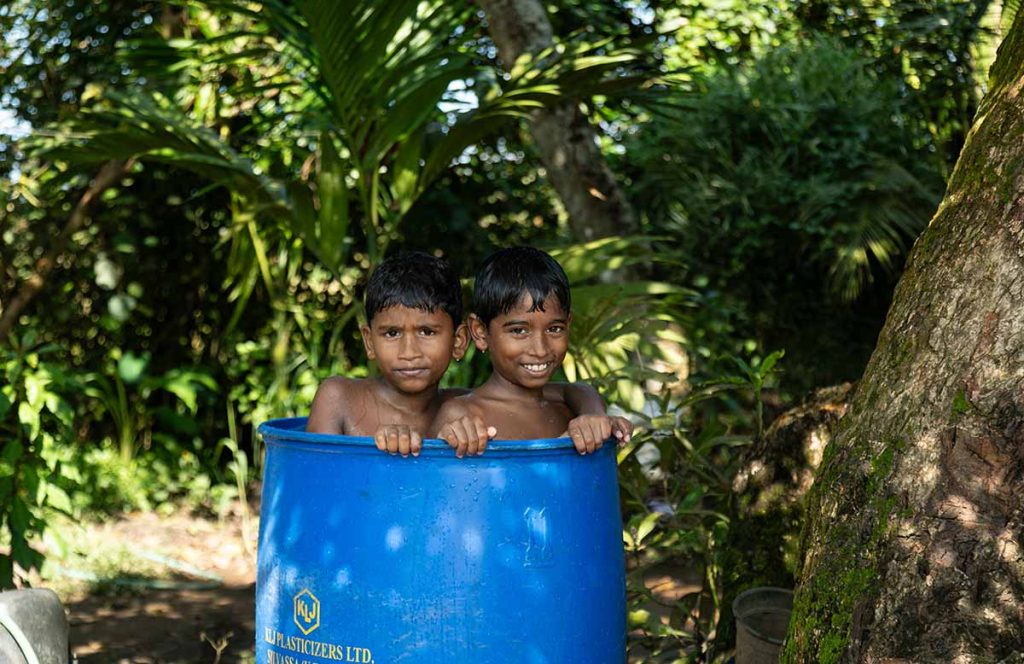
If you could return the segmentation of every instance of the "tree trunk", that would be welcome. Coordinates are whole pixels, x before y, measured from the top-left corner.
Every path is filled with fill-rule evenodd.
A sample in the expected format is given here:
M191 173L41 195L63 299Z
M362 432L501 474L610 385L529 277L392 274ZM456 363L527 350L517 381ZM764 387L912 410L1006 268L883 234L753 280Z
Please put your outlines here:
M827 449L808 508L802 573L783 662L1007 662L1024 660L1024 516L1024 112L1024 13L1019 14L999 51L990 84L938 212L913 249L876 348L837 435Z
M638 226L635 215L599 149L595 132L582 112L577 101L565 101L555 106L537 110L531 120L531 132L550 180L567 210L570 226L578 239L586 240L635 232ZM536 53L553 45L553 31L544 6L539 0L478 0L486 15L489 33L506 68L510 68L524 53Z

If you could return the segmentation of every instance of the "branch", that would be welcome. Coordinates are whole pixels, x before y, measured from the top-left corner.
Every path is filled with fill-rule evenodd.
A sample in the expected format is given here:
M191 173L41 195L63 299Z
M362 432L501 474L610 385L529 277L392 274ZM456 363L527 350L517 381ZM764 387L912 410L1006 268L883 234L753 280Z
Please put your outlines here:
M6 343L10 334L23 310L42 289L51 271L64 251L71 236L86 224L89 219L88 211L91 204L108 189L118 184L134 164L134 159L112 160L103 165L73 209L64 228L47 253L37 260L34 271L9 303L0 313L0 343Z

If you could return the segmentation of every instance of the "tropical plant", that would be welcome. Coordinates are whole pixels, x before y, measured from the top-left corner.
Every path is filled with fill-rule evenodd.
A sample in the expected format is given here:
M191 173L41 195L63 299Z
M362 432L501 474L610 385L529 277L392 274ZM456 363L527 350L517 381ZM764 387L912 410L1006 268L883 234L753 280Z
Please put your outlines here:
M38 548L44 535L49 535L49 543L57 549L63 548L62 539L47 531L47 523L53 511L71 515L73 508L69 493L76 485L79 478L73 459L73 449L69 442L74 439L74 410L66 397L82 389L78 377L62 369L57 346L38 344L34 333L30 331L21 337L14 337L9 348L0 348L0 438L4 441L0 456L0 537L7 546L0 553L0 588L7 589L24 581L28 574L42 565L43 555Z
M704 381L693 380L687 391L666 389L649 395L645 412L632 414L643 432L617 451L625 523L623 537L630 563L627 574L631 652L656 657L676 656L671 661L713 661L714 636L723 615L722 552L727 543L730 502L733 498L732 479L742 451L760 433L761 391L769 384L774 384L781 352L776 351L763 358L727 358L741 373L725 370ZM662 575L685 580L685 592L669 592L667 598L651 588L650 579Z
M183 417L195 416L199 406L199 397L203 391L215 392L219 388L213 378L205 372L175 368L161 375L151 375L146 371L151 359L146 355L137 355L131 352L119 353L109 375L91 374L84 377L85 385L84 393L95 398L106 416L110 417L114 424L115 445L124 464L131 462L139 448L148 448L152 437L153 416L176 422ZM184 409L184 415L165 405L157 407L148 402L153 393L158 391L173 395Z
M175 39L149 38L127 43L120 56L126 64L151 72L152 84L130 93L96 86L83 111L25 142L37 160L71 165L71 170L129 157L144 166L188 170L228 191L231 221L222 232L222 241L231 242L227 259L228 297L235 309L218 337L239 350L272 345L269 384L243 391L233 379L232 401L243 406L242 421L303 410L318 379L328 372L353 372L344 348L359 308L352 306L364 274L400 236L399 223L422 193L462 151L507 122L583 88L590 92L623 85L622 69L638 55L635 49L609 53L610 41L565 43L518 64L506 79L498 79L492 66L477 57L473 40L459 39L473 15L447 2L339 3L310 0L295 7L270 0L250 6L212 1L189 3L188 31ZM273 311L258 340L230 340L259 286ZM330 282L315 288L319 313L296 295L296 283L311 288L318 280ZM263 371L243 372L230 363L227 371L247 383L267 377ZM340 305L346 312L334 317L329 310ZM244 406L251 394L259 407Z
M694 291L670 284L652 281L623 280L620 275L630 267L651 262L649 247L653 238L637 237L606 238L555 249L551 252L564 268L573 286L573 318L570 351L563 366L568 381L586 381L593 384L611 401L634 411L643 411L647 398L646 381L675 382L678 378L663 360L663 345L672 345L680 349L685 340L679 336L685 310L695 295Z
M990 0L895 0L879 2L809 0L794 7L794 13L802 28L833 37L865 58L880 79L898 83L908 109L905 121L915 128L916 148L939 152L947 176L962 147L987 82L987 72L994 59L995 49L1012 20L1016 3L994 2Z
M677 238L674 250L684 268L673 278L739 303L746 318L733 326L748 327L762 346L787 348L795 374L813 379L798 386L851 377L863 364L870 345L843 342L844 338L869 339L866 320L881 321L874 309L882 307L907 249L932 212L941 186L939 159L914 152L912 128L901 120L905 111L895 84L878 78L863 59L831 40L821 39L776 50L755 63L707 77L693 77L694 92L680 91L651 106L653 116L628 143L634 197L653 230Z
M195 171L236 194L235 236L253 244L254 263L269 283L269 257L254 235L254 224L278 223L305 244L329 270L341 275L352 254L373 265L397 236L397 224L420 194L462 151L511 118L522 118L532 109L583 88L593 93L615 82L618 68L636 58L635 50L603 55L609 43L561 45L537 56L544 69L533 68L534 61L522 61L500 85L492 69L475 64L474 53L455 39L471 15L449 3L400 1L382 6L373 2L341 3L311 0L300 3L301 15L282 3L271 0L253 6L214 2L189 4L201 17L195 22L197 35L161 44L169 61L165 66L197 73L191 87L178 90L179 101L165 95L96 90L97 102L78 117L37 135L31 146L39 156L75 164L98 163L122 156L167 163ZM227 121L263 104L273 107L249 130L295 137L281 148L285 163L302 156L300 171L278 179L223 139L230 134ZM208 80L211 60L219 66L219 78L239 67L230 108L218 107ZM214 10L229 10L234 30L222 35L223 26L207 15ZM244 71L246 61L262 59L259 70L273 73L256 81ZM137 61L143 47L156 48L144 41L125 52L126 61ZM292 145L315 145L307 155L297 154Z

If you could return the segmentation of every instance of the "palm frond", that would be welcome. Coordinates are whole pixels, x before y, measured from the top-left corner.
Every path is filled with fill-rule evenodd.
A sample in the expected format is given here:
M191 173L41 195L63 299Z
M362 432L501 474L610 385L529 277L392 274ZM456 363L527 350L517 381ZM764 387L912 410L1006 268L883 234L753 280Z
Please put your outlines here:
M115 159L133 158L164 163L190 170L214 182L239 192L264 205L287 205L286 195L280 184L259 173L251 162L222 141L215 132L196 123L170 100L158 94L149 95L108 91L104 96L104 103L82 111L73 119L42 130L27 139L23 146L40 157L77 164L93 164Z
M841 220L836 242L832 245L828 275L828 285L831 292L847 302L855 300L867 285L872 283L877 268L890 275L899 270L898 259L906 254L906 249L923 229L938 202L930 191L907 170L892 160L876 155L874 163L863 173L863 179L856 183L856 196L847 210L854 218Z

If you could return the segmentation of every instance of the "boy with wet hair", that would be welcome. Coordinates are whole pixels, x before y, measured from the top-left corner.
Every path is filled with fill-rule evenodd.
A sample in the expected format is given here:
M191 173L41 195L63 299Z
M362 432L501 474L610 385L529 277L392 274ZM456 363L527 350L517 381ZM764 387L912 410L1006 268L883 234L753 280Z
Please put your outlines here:
M452 358L462 359L468 345L468 332L462 317L462 290L457 276L444 260L421 252L414 252L385 259L371 274L366 290L365 307L367 322L360 330L368 359L378 362L379 376L367 379L354 379L337 376L329 378L320 385L314 398L307 424L308 432L374 437L378 450L404 455L419 455L422 445L422 432L427 430L446 397L454 396L438 390L438 385Z
M462 322L462 290L457 276L444 260L418 251L385 259L371 274L366 290L365 307L367 322L360 330L368 358L377 362L380 375L369 379L354 379L337 376L329 378L320 385L314 398L306 430L310 432L373 437L379 450L394 454L418 456L422 448L422 432L427 431L444 401L466 393L464 389L439 390L438 385L452 358L459 360L465 355L469 340L466 324ZM583 385L551 385L548 397L577 412L603 412L603 403L593 389ZM478 432L485 442L495 435L494 427L481 426Z
M477 349L490 355L493 371L489 379L470 394L451 399L443 404L431 428L431 434L444 439L457 450L457 455L482 452L487 443L486 428L494 428L502 439L550 438L570 435L579 454L591 453L612 435L621 440L629 440L633 427L627 419L604 414L604 405L594 389L581 384L565 386L554 385L549 382L567 354L571 319L571 296L568 280L561 266L548 254L532 247L513 247L498 251L485 260L476 277L473 311L468 320L469 330ZM566 389L587 395L589 414L576 417L561 393Z

